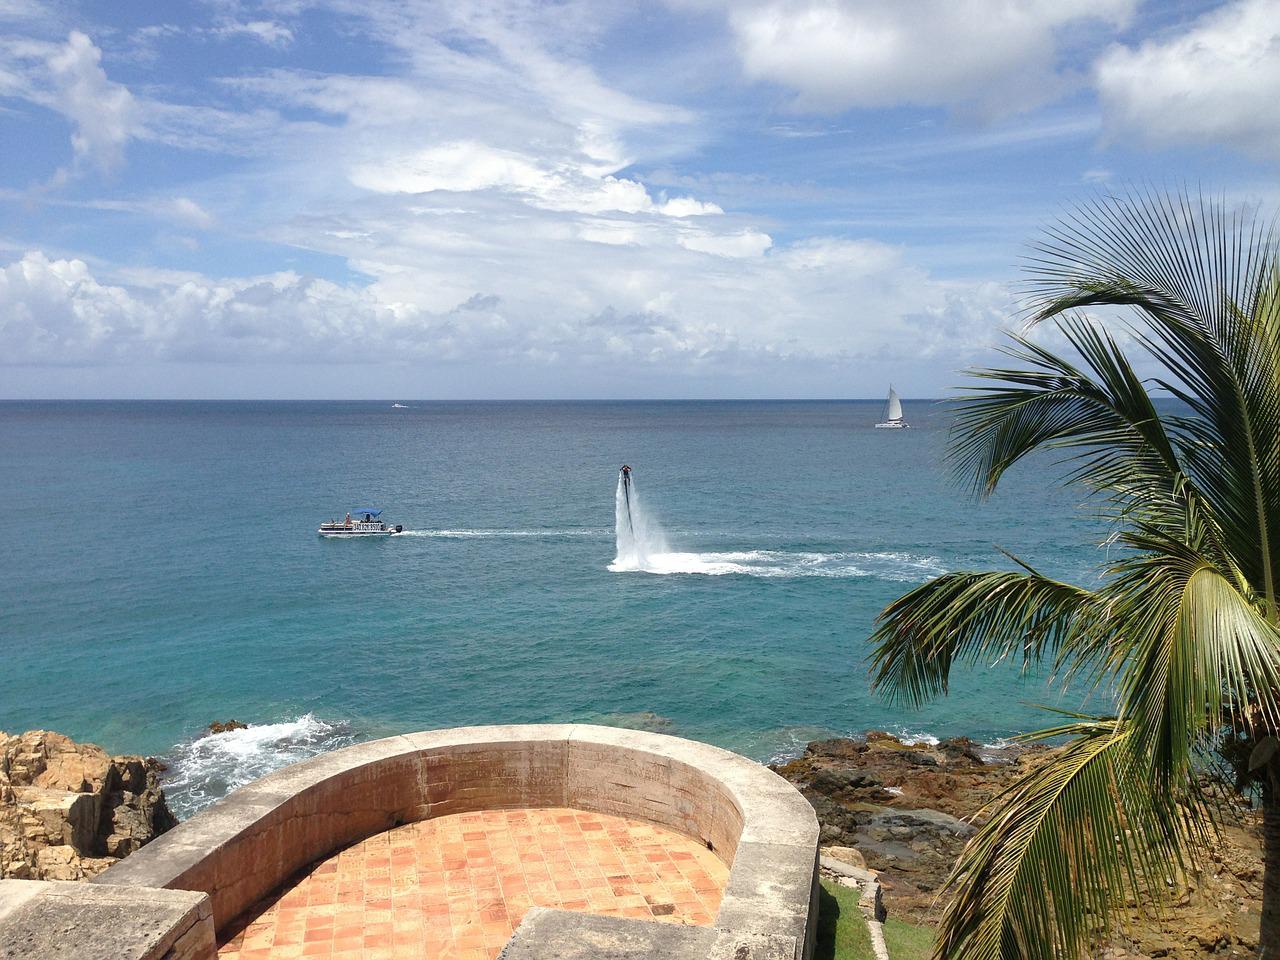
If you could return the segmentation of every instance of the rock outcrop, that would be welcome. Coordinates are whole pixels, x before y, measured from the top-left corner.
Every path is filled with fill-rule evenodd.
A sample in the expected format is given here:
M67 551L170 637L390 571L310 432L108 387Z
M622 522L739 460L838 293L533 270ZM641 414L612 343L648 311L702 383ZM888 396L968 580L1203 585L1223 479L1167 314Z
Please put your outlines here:
M77 743L60 734L44 731L31 731L17 736L0 732L0 878L63 880L78 880L90 878L176 824L158 782L159 763L137 756L112 757L95 745Z
M818 813L825 855L876 873L889 915L917 923L933 924L940 913L939 889L975 827L984 806L1046 755L1046 747L994 749L960 738L933 744L904 742L886 733L871 732L863 739L838 739L810 742L803 755L773 768L801 789ZM1226 821L1203 869L1191 878L1186 889L1175 893L1163 915L1140 911L1135 903L1123 912L1123 927L1104 954L1109 960L1249 956L1256 952L1261 895L1262 853L1256 813L1241 809L1235 822Z
M936 893L975 827L968 820L1037 755L1039 751L987 750L969 740L955 739L938 744L906 743L888 734L870 731L862 740L842 739L811 742L801 756L775 769L799 787L818 813L822 844L856 848L870 869L880 872L886 900L892 914L919 922L929 919Z

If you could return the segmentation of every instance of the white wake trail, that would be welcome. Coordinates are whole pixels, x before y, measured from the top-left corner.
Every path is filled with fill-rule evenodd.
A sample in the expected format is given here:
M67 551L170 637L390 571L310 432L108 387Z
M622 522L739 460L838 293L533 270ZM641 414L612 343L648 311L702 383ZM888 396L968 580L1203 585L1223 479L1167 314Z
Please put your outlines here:
M904 582L920 582L946 572L947 568L940 558L900 552L749 550L709 552L675 552L670 549L662 529L645 505L637 490L633 474L629 480L620 473L615 493L615 522L616 556L607 569L614 572L640 572L657 575L742 576L765 578L868 578Z
M775 550L749 550L716 552L670 552L649 554L643 567L629 568L660 575L680 574L710 576L738 575L765 578L870 578L902 582L919 582L946 572L946 567L939 558L899 553L789 551Z
M478 528L476 529L443 529L405 530L397 537L420 537L442 539L497 539L603 537L608 535L607 529L575 528L553 529L510 529Z

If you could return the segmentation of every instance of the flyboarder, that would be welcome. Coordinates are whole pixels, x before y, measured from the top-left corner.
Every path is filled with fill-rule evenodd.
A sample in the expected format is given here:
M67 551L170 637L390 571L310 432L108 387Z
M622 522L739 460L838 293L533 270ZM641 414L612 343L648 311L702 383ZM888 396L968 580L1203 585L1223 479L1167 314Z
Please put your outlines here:
M628 525L634 535L634 529L631 516L629 491L630 489L630 479L631 469L629 465L623 464L620 469L626 505Z

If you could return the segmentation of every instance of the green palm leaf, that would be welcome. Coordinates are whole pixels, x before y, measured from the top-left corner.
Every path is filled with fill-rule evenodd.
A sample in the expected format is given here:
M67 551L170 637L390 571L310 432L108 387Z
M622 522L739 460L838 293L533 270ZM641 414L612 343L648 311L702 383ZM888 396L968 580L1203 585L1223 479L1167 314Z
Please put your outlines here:
M952 573L914 589L885 609L873 636L875 684L909 705L946 692L953 664L1017 660L1023 667L1043 662L1067 677L1083 672L1115 694L1115 718L1076 720L1041 733L1068 743L999 800L955 867L937 953L948 958L1074 958L1107 933L1122 899L1150 902L1165 885L1165 875L1193 866L1213 828L1213 813L1197 784L1208 752L1217 749L1235 766L1242 789L1259 783L1263 802L1280 823L1280 619L1276 588L1280 503L1280 250L1272 226L1251 213L1196 197L1133 194L1089 203L1047 233L1030 262L1032 302L1028 333L1012 337L1012 367L977 371L978 386L959 399L953 435L953 461L981 493L991 493L1009 468L1038 451L1056 452L1070 463L1065 482L1082 485L1116 525L1116 553L1092 590L1061 583L1033 571ZM1264 884L1264 946L1280 955L1280 883ZM1125 341L1109 333L1100 309L1126 311ZM1037 327L1051 324L1068 349L1057 353L1035 339ZM1165 390L1181 407L1158 406L1152 388Z
M1060 663L1069 659L1075 669L1106 661L1101 623L1105 612L1100 600L1089 591L1030 572L949 573L915 589L892 603L881 615L877 631L873 634L875 685L913 707L946 692L951 668L957 661L989 665L1012 657L1025 666L1051 656Z
M935 950L936 958L1025 958L1041 960L1081 955L1109 931L1120 899L1150 900L1150 888L1180 877L1189 863L1189 854L1203 844L1206 836L1171 798L1151 791L1134 759L1134 731L1119 721L1098 719L1055 727L1043 735L1072 737L1070 744L1033 772L1022 778L990 806L990 819L967 845L945 889L955 894L946 911ZM1181 799L1194 806L1199 800L1190 792Z

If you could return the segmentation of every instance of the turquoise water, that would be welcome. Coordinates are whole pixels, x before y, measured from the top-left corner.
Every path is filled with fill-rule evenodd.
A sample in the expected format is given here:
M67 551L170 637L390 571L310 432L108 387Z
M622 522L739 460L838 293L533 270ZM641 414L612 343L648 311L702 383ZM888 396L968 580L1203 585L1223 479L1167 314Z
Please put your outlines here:
M880 402L416 403L397 411L387 403L0 402L0 491L10 515L0 562L0 729L50 728L121 751L168 755L179 809L189 810L243 779L291 756L394 731L484 722L590 720L656 727L721 744L762 759L784 753L816 735L881 729L996 739L1042 723L1031 702L1077 703L1004 666L959 676L950 697L916 712L893 707L869 689L866 639L877 611L910 586L945 570L1005 565L997 544L1062 577L1088 578L1099 561L1100 526L1053 482L1058 471L1043 463L1015 471L997 499L979 505L951 478L942 460L948 422L945 406L906 402L911 431L873 431ZM632 464L638 491L686 573L612 572L616 467ZM317 523L368 502L415 534L376 541L332 541L315 536ZM233 718L263 726L215 744L194 739L211 720Z

